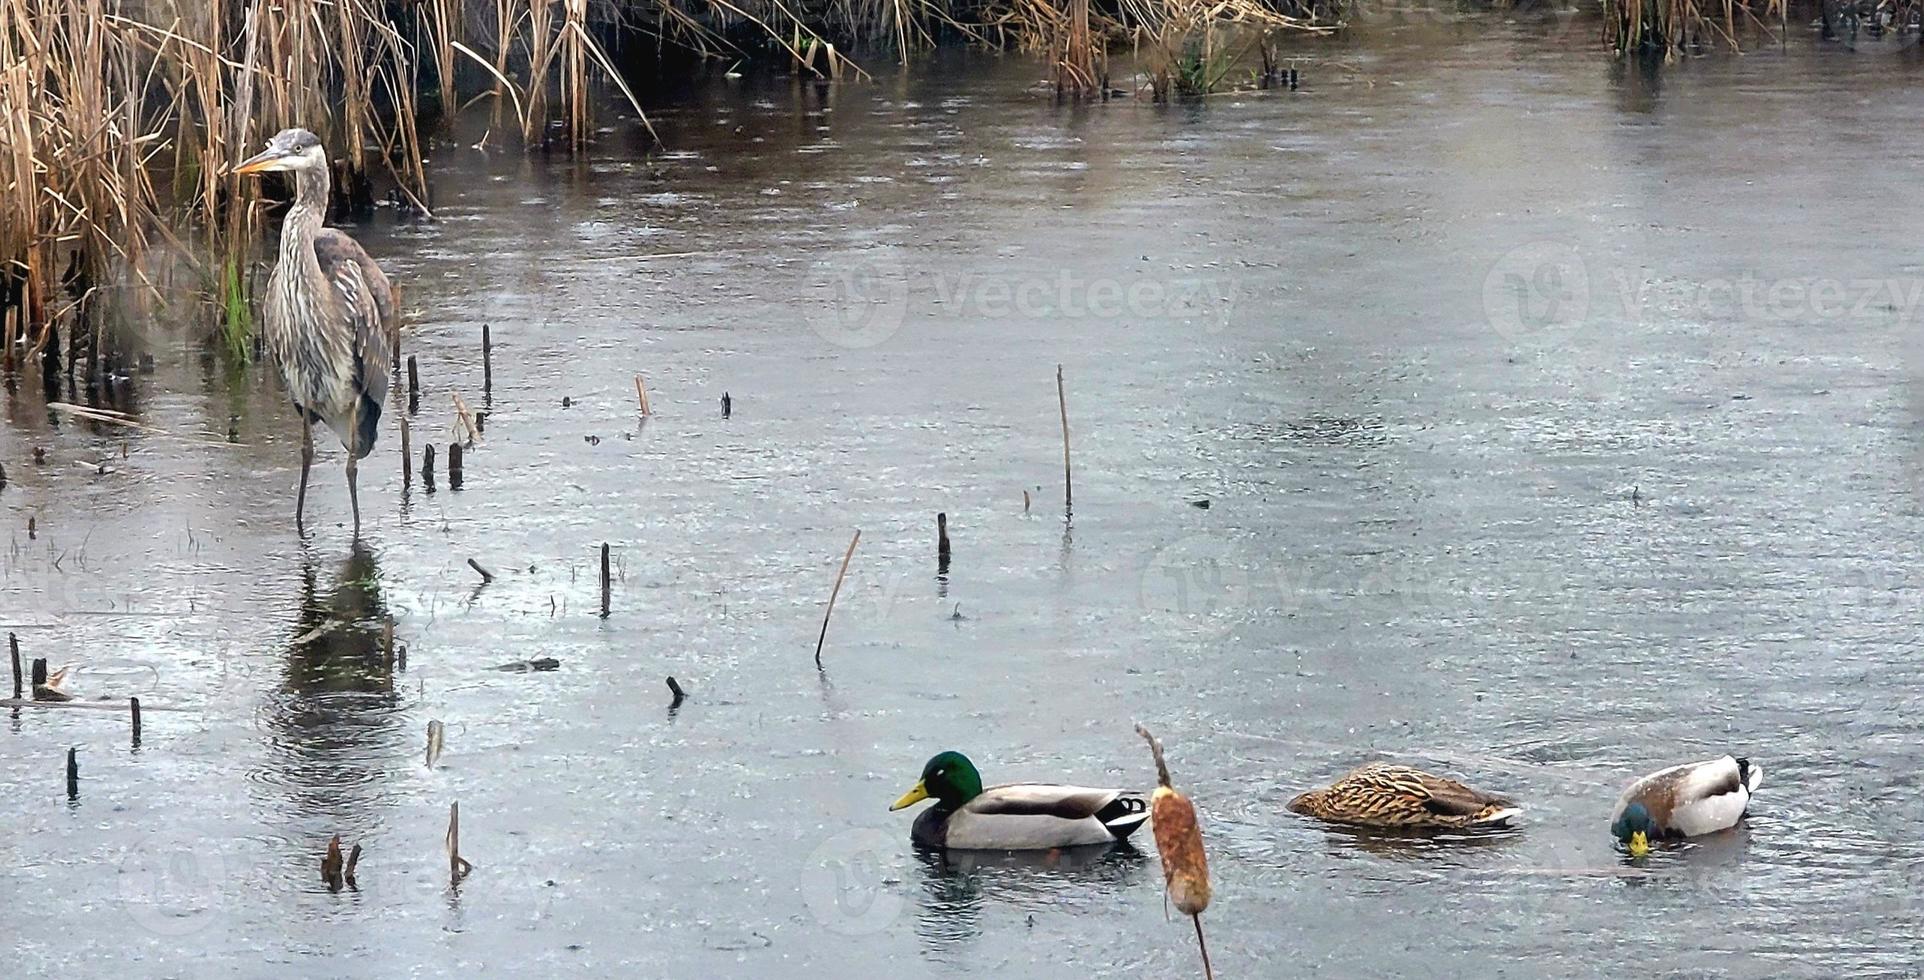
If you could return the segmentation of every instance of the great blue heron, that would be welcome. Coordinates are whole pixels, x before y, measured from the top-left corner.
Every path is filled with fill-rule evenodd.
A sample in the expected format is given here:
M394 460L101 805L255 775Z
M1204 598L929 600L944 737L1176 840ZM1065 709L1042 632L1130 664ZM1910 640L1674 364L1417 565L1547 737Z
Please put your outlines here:
M306 488L313 455L311 424L322 421L339 437L348 454L346 473L357 538L360 524L356 481L357 461L371 452L389 383L392 331L396 328L394 299L388 279L362 248L344 232L323 226L329 195L329 164L319 138L304 128L283 130L269 141L264 151L235 166L234 173L292 172L296 197L284 220L277 262L268 284L264 305L265 337L302 424L302 464L297 503L297 528L302 526Z

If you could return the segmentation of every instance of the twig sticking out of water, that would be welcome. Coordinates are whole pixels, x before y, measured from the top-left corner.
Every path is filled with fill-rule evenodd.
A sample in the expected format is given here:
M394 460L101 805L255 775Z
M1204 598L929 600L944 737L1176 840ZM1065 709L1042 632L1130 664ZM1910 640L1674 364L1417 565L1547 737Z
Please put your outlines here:
M721 399L722 417L726 419L732 416L732 398L730 394L725 391Z
M17 700L21 699L23 691L22 663L17 635L10 632L8 637L11 659L13 690L13 698Z
M938 574L946 574L951 560L951 544L947 530L947 520L945 512L941 512L937 515L938 545Z
M450 886L457 886L473 869L473 865L459 855L459 825L458 802L450 803L450 815L446 838L446 845L450 862Z
M480 427L473 414L459 394L455 392L452 396L453 404L456 410L459 421L465 434L465 440L470 444L478 442L481 437Z
M1136 725L1136 731L1148 742L1158 773L1158 786L1151 799L1151 823L1164 873L1167 895L1179 912L1191 916L1196 932L1206 978L1214 978L1199 917L1209 904L1211 895L1206 856L1195 809L1188 799L1173 788L1160 743L1143 725Z
M418 413L419 403L419 385L417 356L410 354L407 360L408 388L409 396L409 414Z
M77 748L70 748L67 758L66 771L67 794L70 801L77 800L79 794L78 790L79 768L77 761Z
M642 375L638 373L634 377L640 412L644 417L652 415L650 404Z
M461 490L463 481L463 456L462 445L458 440L449 444L447 454L447 476L450 490Z
M425 763L426 767L430 769L434 768L443 750L445 725L441 720L429 720L427 727L427 743Z
M411 482L413 465L411 445L410 426L406 415L402 415L399 420L403 474L403 486L404 492Z
M600 565L601 617L605 619L610 613L611 582L610 545L604 542L601 546L600 557Z
M432 443L424 446L422 472L425 489L431 493L434 489L434 471L435 449Z
M484 323L482 330L482 344L484 375L484 396L491 397L492 379L491 356L491 329L489 323Z
M339 836L334 834L330 840L321 863L321 878L331 891L338 892L345 886L345 862Z
M1023 504L1024 502L1023 512L1025 516L1029 514L1031 510L1031 496L1029 490L1023 489Z
M667 686L671 692L672 698L670 709L678 708L688 696L686 692L671 674L666 680Z
M358 886L356 878L356 871L359 859L362 853L362 846L358 842L351 850L348 856L344 873L345 883L351 888L358 890Z
M138 748L141 743L142 722L140 702L138 697L129 697L129 704L131 719L132 747Z
M1064 383L1062 366L1058 364L1056 373L1063 438L1063 448L1065 479L1065 511L1072 510L1072 477L1070 457L1070 438L1066 407L1066 391Z
M854 552L859 541L861 532L857 528L846 553L827 605L815 653L815 662L819 671L823 668L821 654L830 618L835 603Z
M478 563L477 560L470 558L467 562L470 568L476 572L481 576L483 585L491 583L494 579L494 575Z

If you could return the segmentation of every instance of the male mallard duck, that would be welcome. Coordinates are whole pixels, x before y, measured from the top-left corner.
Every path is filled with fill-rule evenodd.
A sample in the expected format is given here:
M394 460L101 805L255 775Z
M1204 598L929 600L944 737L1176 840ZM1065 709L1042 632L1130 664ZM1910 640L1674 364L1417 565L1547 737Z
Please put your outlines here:
M1745 815L1751 795L1761 786L1762 771L1748 760L1727 755L1720 758L1670 767L1638 779L1625 790L1612 813L1611 834L1626 845L1633 858L1648 853L1651 839L1697 836L1731 828Z
M1477 791L1459 782L1405 766L1378 762L1355 769L1328 787L1301 794L1288 803L1288 810L1327 821L1378 828L1434 829L1503 826L1521 810L1512 800Z
M920 780L889 808L894 812L931 798L937 803L919 815L912 826L912 839L918 844L938 848L989 850L1036 850L1112 843L1124 839L1148 819L1148 801L1142 794L1122 790L1035 783L1001 785L984 789L978 771L967 757L952 751L936 755L926 763Z

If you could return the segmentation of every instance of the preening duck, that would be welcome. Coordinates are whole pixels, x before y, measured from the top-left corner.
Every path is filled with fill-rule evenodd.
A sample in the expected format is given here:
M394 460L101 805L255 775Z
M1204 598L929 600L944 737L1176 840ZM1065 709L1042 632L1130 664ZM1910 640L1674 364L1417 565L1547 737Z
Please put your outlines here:
M1327 787L1300 794L1287 805L1290 811L1336 823L1390 829L1454 829L1504 826L1521 811L1513 801L1468 787L1463 783L1406 766L1380 762L1360 766Z
M1637 779L1624 791L1611 815L1611 832L1637 858L1649 852L1651 840L1697 836L1729 829L1745 816L1751 797L1761 785L1762 769L1744 758L1728 756L1670 767Z
M1148 798L1139 792L1042 783L1009 784L984 788L975 765L963 754L949 750L929 759L918 782L889 808L894 812L932 798L936 803L916 818L910 834L915 843L934 848L977 850L1035 850L1115 843L1126 838L1148 819Z

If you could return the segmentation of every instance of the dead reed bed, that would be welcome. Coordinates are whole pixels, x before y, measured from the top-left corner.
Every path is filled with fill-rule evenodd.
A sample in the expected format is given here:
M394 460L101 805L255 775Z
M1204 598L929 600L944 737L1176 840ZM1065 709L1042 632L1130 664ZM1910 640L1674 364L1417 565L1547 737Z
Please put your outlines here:
M1214 32L1226 25L1311 29L1292 0L505 0L0 0L0 369L41 367L50 382L83 366L90 386L118 367L120 344L108 327L172 308L170 320L201 322L238 358L253 353L252 286L262 278L265 182L239 180L226 170L283 127L302 126L320 134L336 163L334 208L354 212L373 208L377 181L405 208L429 214L432 201L424 160L435 129L483 102L493 118L490 137L582 147L595 133L596 85L618 90L645 126L642 105L609 52L618 42L677 47L696 56L760 61L827 80L865 75L844 50L881 47L903 60L944 38L1048 52L1060 93L1082 99L1109 95L1106 51L1131 40L1153 52L1157 94L1208 91L1236 54Z

